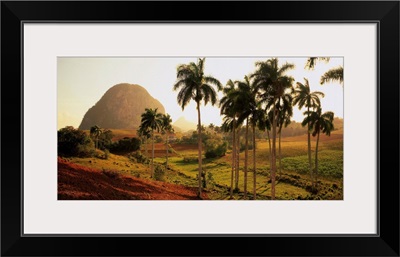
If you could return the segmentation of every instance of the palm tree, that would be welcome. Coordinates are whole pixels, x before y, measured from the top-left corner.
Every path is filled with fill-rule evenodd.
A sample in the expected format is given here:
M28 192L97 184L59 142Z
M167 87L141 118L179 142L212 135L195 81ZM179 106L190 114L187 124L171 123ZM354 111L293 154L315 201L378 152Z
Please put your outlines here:
M151 177L153 177L154 169L154 133L155 129L158 133L162 127L162 114L157 112L158 108L153 109L149 108L151 109L146 108L144 113L142 113L141 118L141 127L145 130L150 128L152 140L152 151L151 172Z
M291 118L293 115L293 111L292 102L293 98L291 93L287 93L280 97L281 98L277 101L277 105L276 107L278 110L278 124L279 130L278 128L279 140L278 146L279 164L279 174L281 174L281 167L282 169L281 160L281 135L282 129L283 127L287 127L291 122Z
M312 182L316 185L318 173L318 152L319 140L320 132L321 132L329 136L331 132L334 128L333 121L334 117L334 113L332 112L326 112L322 114L322 110L319 106L316 111L307 112L305 113L306 117L303 121L302 124L304 126L307 124L311 124L311 128L313 131L312 135L313 137L317 136L315 154L315 176L314 180L316 181Z
M204 76L204 68L205 58L199 58L197 63L192 62L188 64L182 64L177 67L177 80L172 89L176 90L180 89L177 98L179 104L182 108L183 111L185 107L192 99L196 102L196 106L198 117L198 161L199 165L198 169L199 171L198 175L199 187L198 195L201 199L202 183L202 177L204 181L203 185L206 186L206 174L202 170L202 152L201 123L201 117L200 106L203 101L205 106L209 101L213 106L217 101L217 94L213 86L216 86L218 90L222 89L221 83L215 78L211 76Z
M97 150L98 146L98 142L99 136L100 136L102 132L101 128L97 125L90 127L90 134L93 138L94 136L95 142L95 147Z
M248 76L244 76L244 81L238 81L239 92L238 104L240 108L241 113L238 121L239 123L246 118L246 132L245 155L245 165L244 169L245 187L245 198L247 195L247 176L248 150L248 128L250 123L252 127L252 133L253 155L253 199L256 200L256 155L255 134L255 130L257 123L263 116L263 110L261 110L260 103L258 97L257 87L250 80Z
M168 143L169 133L171 133L174 131L172 127L172 120L169 114L165 114L161 116L162 129L163 133L167 134L166 135L166 169L168 166L168 155L169 147Z
M286 63L279 67L279 62L277 58L273 58L263 62L256 62L256 66L257 70L250 76L254 79L254 83L258 90L262 92L260 96L262 101L267 104L267 109L272 109L272 159L271 182L271 199L275 200L275 189L276 167L276 147L277 125L277 120L278 113L276 109L276 104L280 97L284 95L288 89L290 89L294 80L292 77L285 75L287 71L294 68L293 64Z
M336 81L342 84L343 84L343 68L342 66L338 66L340 67L330 69L321 76L320 83L322 85L326 83Z
M300 109L307 106L307 112L304 114L309 115L310 113L310 108L316 109L321 105L320 101L320 97L324 97L324 93L317 91L311 92L308 79L304 78L305 84L298 82L296 84L296 88L293 93L294 93L293 105L298 105L299 110ZM308 129L307 128L308 144L308 151L309 169L311 181L313 181L312 163L311 156L311 141L310 137L311 127L311 123L309 122L307 123Z
M269 159L270 173L271 175L272 156L271 138L270 137L271 124L270 120L272 119L272 111L271 111L268 113L264 112L258 121L258 129L267 132L267 137L269 148Z
M251 108L252 102L252 86L248 77L244 76L244 81L234 81L238 85L238 89L236 92L237 96L236 97L235 104L236 108L235 108L239 115L238 119L238 123L242 123L242 122L246 121L245 132L245 148L244 171L244 199L247 199L247 186L248 164L248 140L249 120L251 112L252 106Z
M316 65L317 61L323 61L327 63L328 61L329 63L330 58L328 57L310 57L306 59L308 60L307 61L305 67L305 68L310 70L314 69L315 65Z
M147 161L149 159L148 152L148 140L151 136L151 132L149 128L148 127L146 128L141 125L140 124L138 132L139 136L140 136L145 139L145 147L146 157Z
M235 165L236 160L235 155L236 157L235 134L235 126L236 121L235 117L232 117L228 115L225 115L223 119L222 130L226 132L232 132L232 157L231 174L231 178L230 195L230 199L233 199L234 176L236 171L236 163Z
M255 130L260 121L262 122L262 121L264 117L264 110L262 110L257 102L257 101L256 97L254 100L255 105L255 109L252 109L251 115L250 122L252 126L252 135L253 155L253 199L256 200L256 130Z
M236 190L238 187L238 180L236 174L238 173L238 169L236 167L236 131L237 123L235 107L235 85L232 80L228 80L226 87L222 90L224 94L219 103L220 107L220 115L224 115L222 127L223 131L227 132L232 131L232 161L231 178L230 197L232 200L233 196L233 183L235 179Z

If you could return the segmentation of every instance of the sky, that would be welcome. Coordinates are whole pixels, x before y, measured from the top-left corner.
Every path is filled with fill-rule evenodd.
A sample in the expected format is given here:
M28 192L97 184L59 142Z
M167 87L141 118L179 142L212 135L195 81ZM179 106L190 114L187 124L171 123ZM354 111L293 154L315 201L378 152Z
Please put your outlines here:
M193 101L182 110L177 101L178 91L173 91L173 86L176 81L176 69L178 65L197 61L197 57L190 58L172 57L123 58L99 57L58 57L57 64L57 97L58 129L68 126L78 127L88 109L96 104L108 89L117 84L122 83L138 84L146 89L151 95L162 103L167 113L170 114L173 122L182 117L189 121L197 123L197 112ZM343 66L343 58L331 58L328 64L322 61L318 62L313 70L304 69L307 58L293 57L278 57L280 66L287 62L295 65L295 69L291 70L286 73L294 78L296 82L304 83L304 77L309 80L311 91L321 91L326 95L321 100L322 111L333 111L336 117L343 117L343 85L336 83L319 84L320 78L326 71L334 67ZM244 76L256 71L255 62L264 61L272 57L265 57L206 57L205 64L205 75L211 75L225 85L229 79L236 80L243 80ZM207 125L211 123L215 125L221 125L222 119L218 105L213 106L209 104L201 107L201 114L202 124ZM305 109L300 110L295 106L292 120L299 121L303 120L303 113ZM218 92L219 99L223 96L222 92Z

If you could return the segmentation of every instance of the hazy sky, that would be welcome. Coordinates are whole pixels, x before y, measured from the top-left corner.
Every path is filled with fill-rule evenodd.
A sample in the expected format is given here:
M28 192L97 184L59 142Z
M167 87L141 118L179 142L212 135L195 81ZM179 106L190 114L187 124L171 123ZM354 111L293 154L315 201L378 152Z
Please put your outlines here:
M176 80L176 69L179 64L186 64L190 62L197 62L197 58L171 58L167 57L159 58L152 57L146 58L85 58L59 57L57 70L58 110L58 129L67 126L79 127L84 115L89 108L96 104L107 90L116 84L123 83L137 84L147 89L150 94L164 105L166 112L171 115L173 122L183 115L187 120L197 123L197 113L193 100L183 111L177 102L178 91L173 91L172 87ZM312 91L322 91L325 95L321 102L323 111L333 111L337 117L343 117L343 86L337 83L329 83L321 86L319 82L321 75L329 69L343 64L343 58L331 58L329 63L318 62L314 70L305 70L306 58L281 58L279 60L280 65L286 62L295 64L295 69L286 73L293 76L296 82L304 83L304 78L308 79ZM245 76L255 71L255 61L264 61L271 57L248 58L244 57L207 57L205 63L205 75L211 75L217 78L224 86L229 79L236 80L242 80ZM209 103L206 107L202 106L202 123L206 125L210 123L220 125L222 120L218 106L212 107ZM302 111L295 107L293 119L300 122L303 118ZM218 98L222 97L221 91Z

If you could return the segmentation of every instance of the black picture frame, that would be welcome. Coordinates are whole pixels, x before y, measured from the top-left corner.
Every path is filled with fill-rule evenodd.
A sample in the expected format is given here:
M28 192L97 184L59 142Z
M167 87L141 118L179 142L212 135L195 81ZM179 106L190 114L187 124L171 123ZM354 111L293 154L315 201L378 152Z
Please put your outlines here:
M145 256L320 256L399 256L399 30L399 1L270 1L238 2L234 1L196 2L149 1L145 2L125 1L117 2L95 1L78 2L28 1L1 1L1 204L1 256L126 256L130 255ZM378 47L378 125L378 168L378 232L375 236L349 235L211 235L121 236L108 235L98 236L45 236L27 237L22 235L21 224L21 179L23 131L21 94L22 74L21 32L23 22L50 22L58 22L221 22L310 22L377 23L379 28Z

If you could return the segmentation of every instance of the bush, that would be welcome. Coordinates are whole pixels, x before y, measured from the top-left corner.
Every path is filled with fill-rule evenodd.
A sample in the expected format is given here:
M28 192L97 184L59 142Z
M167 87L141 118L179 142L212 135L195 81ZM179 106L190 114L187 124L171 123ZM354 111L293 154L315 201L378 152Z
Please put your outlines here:
M112 139L114 136L111 130L105 130L99 135L98 142L98 148L102 150L109 149L111 148L112 143Z
M210 188L214 188L215 184L216 184L212 173L210 172L208 172L207 175L207 186Z
M155 166L154 175L154 179L158 181L164 181L165 174L165 170L163 166L159 165L157 165Z
M104 159L108 160L109 156L110 153L108 149L105 149L104 152Z
M82 130L76 129L71 126L66 126L68 127L63 128L58 131L58 155L66 157L91 157L94 153L94 143L86 133Z
M129 154L128 157L131 161L139 163L147 164L149 163L149 159L139 151L136 151L136 152Z
M116 142L111 145L110 150L113 153L126 153L136 151L140 149L141 142L140 139L134 137L132 138L126 137Z
M198 162L198 157L189 157L185 156L183 159L183 162L186 163L191 163L195 162L194 163Z
M206 149L205 156L207 158L211 158L220 157L225 155L227 150L227 143L222 141L223 140L215 139L208 139L205 144Z

